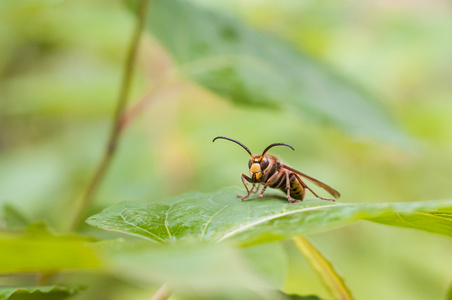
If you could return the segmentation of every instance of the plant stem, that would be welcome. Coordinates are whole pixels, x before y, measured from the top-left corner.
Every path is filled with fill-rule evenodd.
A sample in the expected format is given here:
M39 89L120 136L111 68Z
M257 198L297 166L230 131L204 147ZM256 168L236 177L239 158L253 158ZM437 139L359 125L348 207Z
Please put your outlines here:
M297 236L293 238L293 239L297 247L303 255L307 258L311 265L317 272L321 277L323 281L329 289L332 294L336 299L347 300L353 300L353 297L350 291L345 284L344 280L341 277L334 269L332 265L322 254L307 238L301 236Z
M121 86L115 111L112 120L112 126L104 154L95 172L81 198L79 205L76 206L74 215L70 225L72 230L78 226L83 213L92 202L95 194L109 167L116 151L122 129L121 122L121 118L126 108L128 97L133 76L134 65L139 47L139 43L146 19L148 8L149 0L140 0L137 6L137 22L132 37L125 62L123 76Z
M183 82L166 83L160 84L155 86L152 91L145 95L142 99L138 101L122 114L121 119L121 129L123 130L129 126L132 122L132 121L136 119L139 114L146 110L151 103L155 100L159 98L168 97L174 94L180 93L184 88Z
M37 284L42 286L46 285L50 285L52 281L52 280L56 274L51 272L49 273L42 273L38 274L38 277Z
M168 299L171 294L171 291L168 286L168 283L164 283L154 295L151 299L152 300L164 300Z

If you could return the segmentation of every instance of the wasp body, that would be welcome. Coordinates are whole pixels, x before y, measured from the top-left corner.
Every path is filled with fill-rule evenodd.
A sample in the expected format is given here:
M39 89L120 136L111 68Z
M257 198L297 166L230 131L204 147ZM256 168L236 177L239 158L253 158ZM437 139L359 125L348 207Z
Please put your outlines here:
M287 194L288 202L295 203L304 200L306 189L312 192L318 198L325 200L335 201L335 199L325 198L319 196L310 188L306 184L302 179L306 179L325 190L335 198L340 198L339 192L322 182L284 164L281 160L274 156L266 153L271 148L275 146L286 146L294 150L293 146L283 143L275 143L270 145L259 155L252 155L251 151L243 144L233 139L221 136L214 139L225 139L238 144L246 150L250 154L251 158L248 164L250 177L242 173L241 178L248 194L243 196L237 195L243 200L247 199L252 193L256 193L259 189L259 185L264 185L258 197L262 198L265 191L268 187L280 190ZM247 182L252 184L251 190L248 187Z

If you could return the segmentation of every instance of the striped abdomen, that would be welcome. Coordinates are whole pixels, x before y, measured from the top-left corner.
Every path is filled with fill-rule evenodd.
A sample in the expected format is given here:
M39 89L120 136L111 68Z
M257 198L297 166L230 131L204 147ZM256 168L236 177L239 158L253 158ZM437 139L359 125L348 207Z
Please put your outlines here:
M297 200L303 200L305 193L305 189L299 182L296 178L297 175L296 175L292 173L290 175L290 197ZM284 172L277 177L279 177L274 183L270 185L271 188L280 189L282 192L287 193L286 186L286 176Z

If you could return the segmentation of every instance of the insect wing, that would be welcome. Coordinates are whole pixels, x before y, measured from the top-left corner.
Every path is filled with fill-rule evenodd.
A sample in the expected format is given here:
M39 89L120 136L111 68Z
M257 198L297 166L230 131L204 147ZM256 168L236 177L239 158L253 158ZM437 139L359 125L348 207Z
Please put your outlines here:
M324 183L310 176L303 173L284 164L283 163L282 167L293 172L305 178L319 187L323 188L325 190L333 196L333 197L338 198L340 197L340 193L331 187Z

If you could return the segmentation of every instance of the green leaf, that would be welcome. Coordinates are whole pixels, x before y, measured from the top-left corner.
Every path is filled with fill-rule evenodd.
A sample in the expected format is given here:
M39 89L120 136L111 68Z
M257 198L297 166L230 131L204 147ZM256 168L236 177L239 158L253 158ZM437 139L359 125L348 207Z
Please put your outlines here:
M56 300L65 299L71 296L76 294L81 288L65 287L53 285L53 286L12 287L0 287L0 300L4 300L8 299L13 300Z
M89 239L74 235L56 236L47 231L45 227L41 224L36 224L27 228L27 232L0 232L0 274L4 274L22 272L39 272L48 273L63 270L93 269L101 267L101 261L100 256L92 246L92 239Z
M17 1L1 1L0 4L0 12L8 12L8 13L20 11L33 11L39 9L44 9L55 5L64 2L64 0L19 0Z
M452 236L452 200L373 204L343 203L333 202L316 199L307 199L302 202L293 204L287 202L284 196L273 195L269 194L262 199L255 197L242 203L235 195L244 191L232 186L209 194L194 192L146 203L124 202L113 205L88 219L88 224L103 229L132 235L159 243L191 238L205 241L216 242L227 240L233 240L243 245L247 245L285 239L298 235L320 232L337 228L364 219L389 225L407 227Z
M292 295L285 295L291 300L323 300L323 299L313 295L308 296Z
M451 284L447 292L446 297L445 299L448 300L452 300L452 284Z
M18 228L25 227L29 225L29 222L25 216L15 207L10 204L5 204L3 207L3 217L6 229L7 228Z
M296 245L300 252L304 255L311 265L317 272L336 300L337 299L350 300L354 299L349 289L346 285L344 280L337 272L329 260L306 238L301 236L297 236L293 238Z
M242 253L244 257L253 269L265 279L272 284L274 288L282 289L284 286L287 273L287 265L288 259L287 254L281 243L267 243L250 247L242 248ZM271 259L267 258L271 257Z
M134 282L134 284L142 284L147 287L151 285L167 283L168 287L178 295L182 294L186 297L195 297L192 299L216 299L217 296L222 295L222 299L275 299L276 289L270 282L258 276L249 262L242 254L242 250L225 243L217 244L188 240L163 244L155 244L144 241L140 243L129 241L122 241L116 240L103 242L99 245L102 249L110 269L116 274Z
M398 144L407 139L396 127L386 111L371 94L336 73L329 67L283 41L252 29L220 11L208 10L190 1L168 0L154 0L149 9L148 28L170 53L186 75L210 90L238 104L245 104L253 107L267 107L284 109L306 120L329 124L351 134L363 136L371 136Z

